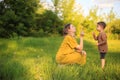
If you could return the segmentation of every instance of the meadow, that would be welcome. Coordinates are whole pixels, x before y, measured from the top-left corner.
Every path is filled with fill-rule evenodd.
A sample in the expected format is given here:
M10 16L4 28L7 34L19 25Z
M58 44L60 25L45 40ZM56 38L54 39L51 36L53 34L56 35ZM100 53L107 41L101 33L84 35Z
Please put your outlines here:
M101 69L100 63L99 54L97 50L97 46L95 44L96 42L92 39L85 39L84 42L84 49L87 53L87 63L83 66L75 64L73 65L60 66L56 63L55 59L56 53L63 39L62 37L52 37L34 38L32 37L24 38L25 37L17 39L18 38L10 39L0 39L0 80L120 80L120 40L108 40L109 46L109 50L107 55L106 56L106 65L104 70Z

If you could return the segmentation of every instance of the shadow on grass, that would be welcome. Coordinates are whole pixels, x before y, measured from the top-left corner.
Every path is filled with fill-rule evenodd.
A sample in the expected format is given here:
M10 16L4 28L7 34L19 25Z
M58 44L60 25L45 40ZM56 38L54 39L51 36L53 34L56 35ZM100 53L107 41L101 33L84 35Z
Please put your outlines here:
M24 80L28 79L26 76L27 70L22 64L17 61L10 59L11 58L8 59L4 57L2 58L0 58L1 63L0 64L0 80ZM7 60L6 61L6 59L7 59Z
M0 52L1 50L0 55L0 80L26 80L29 78L25 75L28 73L27 70L24 65L23 65L18 61L17 60L14 56L14 52L17 48L17 45L15 41L11 41L7 40L4 41L3 39L0 43Z

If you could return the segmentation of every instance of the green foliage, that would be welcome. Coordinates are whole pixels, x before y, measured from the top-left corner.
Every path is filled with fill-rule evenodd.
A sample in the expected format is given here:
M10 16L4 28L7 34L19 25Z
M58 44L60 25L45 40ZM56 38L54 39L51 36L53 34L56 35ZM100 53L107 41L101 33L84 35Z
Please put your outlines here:
M110 25L111 27L111 32L116 35L118 36L115 38L120 39L120 19L116 19L118 20L112 21L112 24Z
M0 37L5 38L17 37L22 36L31 36L36 37L47 36L51 36L58 35L62 34L63 26L68 23L72 23L76 28L76 35L79 36L80 32L84 30L85 33L88 34L96 30L96 23L99 21L105 21L107 24L106 30L105 30L107 34L111 34L112 36L109 35L108 37L111 38L111 37L115 39L117 35L117 39L120 39L119 30L120 25L119 24L119 17L118 19L113 11L113 7L110 12L106 14L105 13L101 14L102 13L98 12L102 10L95 6L89 10L89 15L85 16L83 12L84 12L81 5L76 2L76 0L51 0L53 4L53 6L47 6L52 8L46 9L45 8L44 3L42 3L38 0L28 0L30 1L22 0L3 0L1 1L0 2Z
M113 24L111 26L113 35L114 34L119 34L120 36L120 19L116 20L112 22Z
M55 13L58 14L59 10L59 8L60 0L51 0L53 3L55 9Z
M74 24L77 30L76 35L77 33L77 37L80 33L80 31L82 28L81 22L82 23L84 19L84 17L82 13L82 7L75 2L75 0L52 0L53 3L55 8L55 12L57 12L57 14L60 18L61 19L62 19L64 24L70 23Z
M89 15L87 16L82 24L84 27L84 29L87 33L92 31L96 29L96 25L99 20L101 16L99 16L97 15L98 9L99 8L95 7L93 8L89 11Z
M106 32L110 35L107 37L112 37L112 39L120 39L120 18L117 18L114 12L113 13L113 9L112 8L109 14L108 14L106 19L108 20L106 20L107 22Z
M42 30L43 34L48 35L54 34L52 35L57 34L59 33L60 35L62 31L62 26L61 28L62 24L62 20L56 15L58 14L56 14L50 10L45 10L43 14L38 14L37 17L36 21L37 23L37 30L41 32Z
M34 27L36 26L35 21L35 11L37 10L38 4L38 0L28 0L30 1L23 0L19 1L21 0L3 0L5 1L1 1L0 4L0 11L1 9L0 16L0 36L3 37L9 38L10 37L14 36L13 34L15 33L19 35L26 36L27 36L30 30L30 28Z

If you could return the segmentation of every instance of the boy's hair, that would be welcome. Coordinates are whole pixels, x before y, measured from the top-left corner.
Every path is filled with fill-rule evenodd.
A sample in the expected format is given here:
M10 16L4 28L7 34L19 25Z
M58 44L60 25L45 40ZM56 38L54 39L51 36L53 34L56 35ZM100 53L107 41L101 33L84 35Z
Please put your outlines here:
M65 25L63 30L63 34L64 36L68 34L68 29L70 29L70 27L71 23L69 23Z
M106 23L102 21L98 22L97 24L103 27L104 30L106 26Z

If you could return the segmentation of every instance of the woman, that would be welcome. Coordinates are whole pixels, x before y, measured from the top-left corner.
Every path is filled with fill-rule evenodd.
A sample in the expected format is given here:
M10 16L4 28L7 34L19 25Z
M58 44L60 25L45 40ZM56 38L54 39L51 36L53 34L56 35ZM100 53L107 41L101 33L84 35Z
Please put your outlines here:
M80 37L80 44L78 44L74 37L75 37L75 33L76 31L75 27L71 24L67 24L64 28L63 32L64 36L64 39L58 51L56 56L56 60L58 64L78 64L82 65L86 63L86 53L87 52L83 51L83 38L84 34L81 34Z

